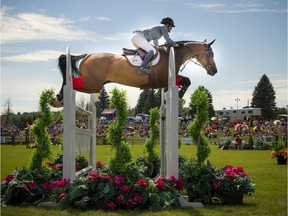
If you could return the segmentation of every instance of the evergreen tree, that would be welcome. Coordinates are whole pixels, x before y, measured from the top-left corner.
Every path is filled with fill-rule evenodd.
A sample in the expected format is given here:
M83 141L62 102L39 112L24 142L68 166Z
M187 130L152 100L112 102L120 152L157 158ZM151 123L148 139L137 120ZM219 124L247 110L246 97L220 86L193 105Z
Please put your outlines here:
M100 100L96 103L97 113L97 117L99 117L103 110L109 108L110 101L108 93L107 94L106 90L104 86L101 90L98 98Z
M155 91L154 89L150 89L149 91L148 89L148 95L146 99L145 104L143 108L143 113L149 114L150 109L154 108L156 105L156 100Z
M215 116L215 110L214 110L212 94L203 86L201 86L197 87L201 90L205 90L206 93L208 98L208 114L209 120L210 118ZM190 112L189 110L189 115L194 116L196 112L196 106L193 102L192 100L189 104Z
M149 89L145 89L140 93L137 104L135 108L135 112L136 114L143 113L145 104L146 102L147 97L148 99Z
M261 108L262 112L262 117L265 119L273 119L276 109L276 105L275 98L276 100L275 92L271 83L268 77L264 74L261 78L254 90L252 94L251 108L252 107L257 108Z

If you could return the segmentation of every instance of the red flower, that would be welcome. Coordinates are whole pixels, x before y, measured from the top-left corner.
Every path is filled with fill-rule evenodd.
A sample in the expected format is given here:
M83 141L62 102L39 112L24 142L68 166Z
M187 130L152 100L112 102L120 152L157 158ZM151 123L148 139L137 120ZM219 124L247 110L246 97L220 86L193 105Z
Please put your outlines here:
M141 204L143 200L143 199L140 195L139 193L134 193L133 200L134 202L135 200L135 203Z
M67 196L67 193L63 192L65 193L61 193L59 196L60 200L61 199Z
M97 172L92 172L88 177L89 180L96 180L100 179L100 174Z
M117 175L115 176L114 177L114 184L117 185L122 185L124 182L124 178L122 176L118 175Z
M110 175L106 175L103 177L104 179L105 180L108 182L111 180L111 176Z
M170 181L175 183L176 184L177 183L177 179L173 176L170 176L169 179Z
M98 168L102 168L104 166L101 162L100 160L96 162L96 167Z
M48 183L50 182L45 182L45 184L44 182L42 186L45 191L49 191L52 190L52 184Z
M55 164L54 163L49 161L45 163L47 164L46 165L50 167L51 167Z
M53 169L62 170L63 166L61 165L53 165L52 167Z
M113 202L109 202L111 203L108 203L106 207L107 207L107 209L111 210L115 210L117 207L117 205Z
M5 178L4 177L3 183L7 184L8 183L14 178L14 175L12 174L7 175Z
M37 189L37 185L34 181L28 182L24 181L22 182L25 186L26 184L26 187L30 190Z
M160 179L159 179L154 182L154 183L159 190L164 190L165 189L164 184L164 180Z
M123 194L127 194L131 191L130 190L129 186L125 185L122 185L121 187L121 191Z
M128 207L131 208L133 207L135 203L134 203L133 199L129 199L126 204L127 204Z
M139 179L141 180L137 181L137 185L140 187L144 187L144 188L148 187L148 186L147 182L143 179Z
M183 188L185 183L184 182L183 180L179 179L178 180L176 183L176 189L180 191L181 189L182 191L182 187Z
M121 193L117 198L117 202L120 204L124 204L125 199L123 195Z
M58 181L53 181L52 184L52 188L56 188L57 187L61 188L65 187L65 185L69 182L67 180L63 178L62 180Z

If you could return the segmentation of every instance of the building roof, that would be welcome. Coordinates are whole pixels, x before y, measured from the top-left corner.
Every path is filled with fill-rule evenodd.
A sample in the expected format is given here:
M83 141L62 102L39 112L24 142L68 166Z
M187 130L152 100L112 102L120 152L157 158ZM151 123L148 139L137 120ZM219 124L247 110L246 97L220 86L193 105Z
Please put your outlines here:
M111 115L116 113L116 109L114 108L110 109L104 109L101 114L102 115Z

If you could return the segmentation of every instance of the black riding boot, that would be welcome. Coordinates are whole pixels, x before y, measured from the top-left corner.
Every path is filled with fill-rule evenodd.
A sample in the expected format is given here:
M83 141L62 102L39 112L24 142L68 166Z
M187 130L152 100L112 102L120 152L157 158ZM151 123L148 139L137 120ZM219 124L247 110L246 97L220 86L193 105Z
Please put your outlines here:
M138 74L146 74L150 73L150 70L148 66L147 65L153 57L154 55L153 50L150 50L146 55L144 59L138 72Z

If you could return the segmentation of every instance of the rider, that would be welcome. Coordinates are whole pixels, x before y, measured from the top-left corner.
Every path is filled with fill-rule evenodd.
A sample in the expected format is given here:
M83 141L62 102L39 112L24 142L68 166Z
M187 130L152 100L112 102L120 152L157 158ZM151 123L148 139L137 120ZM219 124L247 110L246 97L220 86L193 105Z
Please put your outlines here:
M158 40L163 36L168 44L173 46L174 47L179 47L179 45L177 44L170 38L168 33L170 33L172 29L172 27L175 27L174 22L170 17L166 17L161 20L161 25L155 26L149 29L139 30L137 30L133 32L134 34L131 40L133 44L136 48L141 48L147 52L147 53L142 63L138 72L138 74L146 74L150 73L150 69L147 65L152 59L153 57L157 52L155 48L149 43L152 39L155 47L159 46L158 45Z

